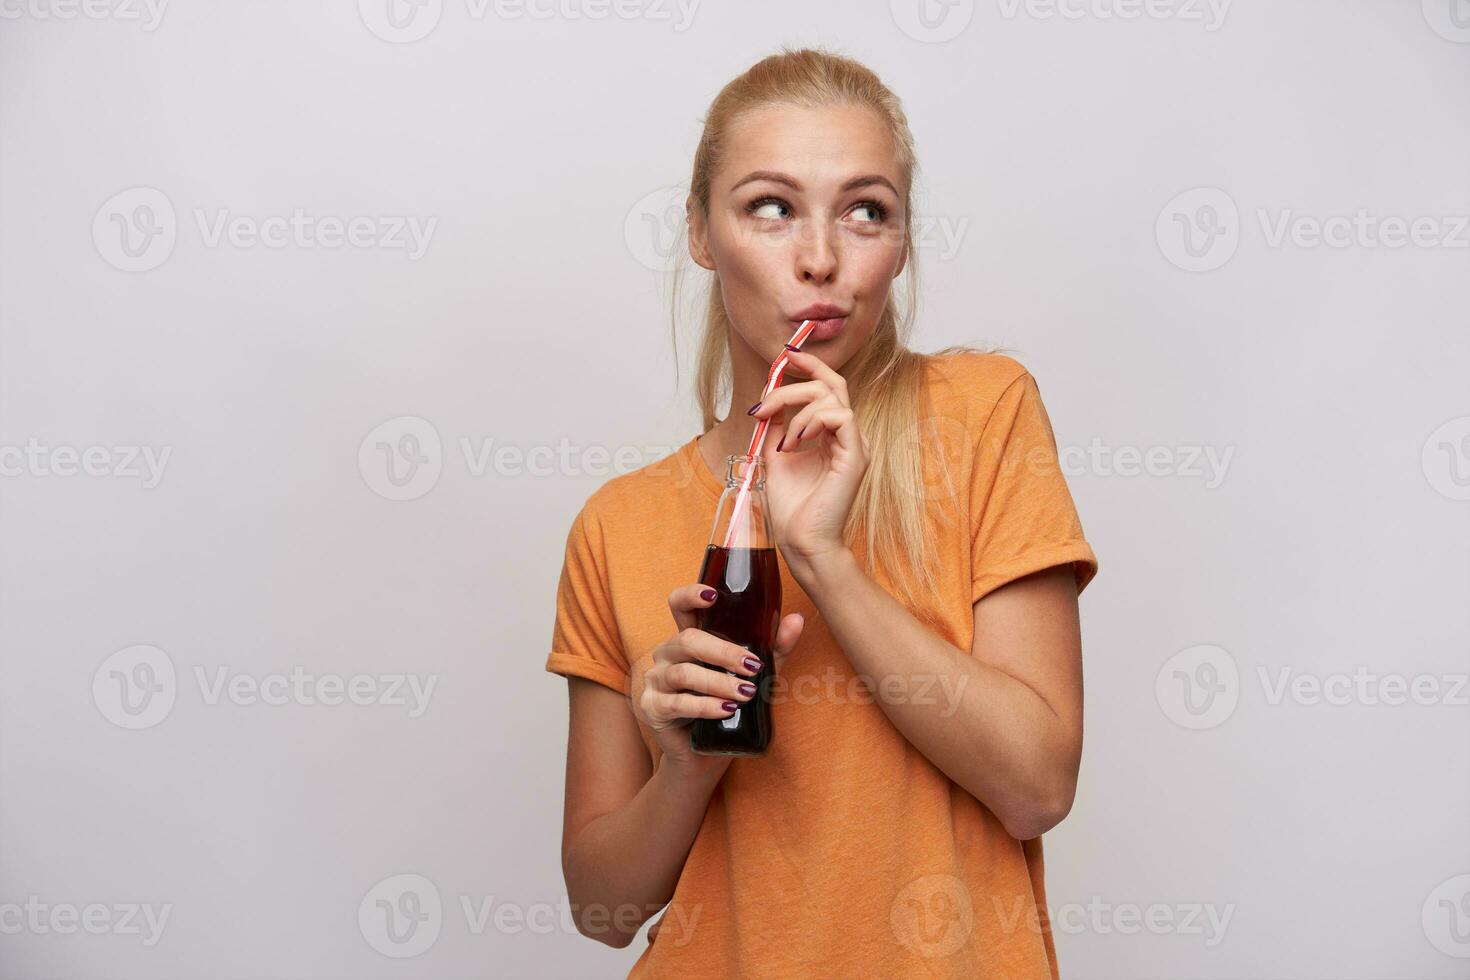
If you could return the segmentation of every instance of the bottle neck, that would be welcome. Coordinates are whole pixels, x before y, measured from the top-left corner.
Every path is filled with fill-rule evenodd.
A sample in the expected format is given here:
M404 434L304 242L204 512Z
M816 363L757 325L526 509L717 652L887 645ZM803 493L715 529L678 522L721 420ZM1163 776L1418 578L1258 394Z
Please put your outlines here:
M730 549L752 549L772 547L774 535L769 516L764 486L764 462L759 457L732 456L727 458L727 474L726 485L717 507L710 543Z
M727 457L725 483L726 489L737 489L745 485L749 478L749 487L753 490L765 488L765 462L762 456L732 455Z

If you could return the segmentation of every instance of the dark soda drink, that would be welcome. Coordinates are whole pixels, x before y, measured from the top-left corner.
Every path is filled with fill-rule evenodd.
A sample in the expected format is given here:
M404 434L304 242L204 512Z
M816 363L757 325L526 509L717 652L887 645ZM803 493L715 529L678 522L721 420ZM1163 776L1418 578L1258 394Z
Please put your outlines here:
M781 584L774 533L765 495L765 467L760 455L727 456L725 487L719 500L699 577L700 583L717 591L715 602L699 614L698 629L748 650L761 661L761 669L750 679L757 691L749 700L735 700L737 707L729 718L693 719L690 725L690 748L696 754L754 756L765 754L773 738L770 696L775 675L774 656L775 634L780 620ZM724 668L700 664L716 671ZM745 675L726 672L745 680Z
M751 651L763 664L754 677L738 677L757 686L756 694L747 701L736 701L738 707L730 718L693 720L689 742L694 753L712 755L761 756L769 746L773 735L770 700L771 688L775 676L774 645L781 611L781 588L779 567L775 547L725 547L711 543L707 548L698 581L718 591L714 604L702 611L698 628ZM718 671L725 668L702 664Z

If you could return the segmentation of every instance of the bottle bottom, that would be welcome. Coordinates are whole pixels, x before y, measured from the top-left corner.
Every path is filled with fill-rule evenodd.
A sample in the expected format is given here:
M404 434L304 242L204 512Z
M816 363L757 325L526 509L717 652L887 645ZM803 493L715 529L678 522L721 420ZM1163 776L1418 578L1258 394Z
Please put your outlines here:
M758 757L766 753L773 737L769 699L771 676L764 667L754 680L759 691L753 700L739 705L730 717L718 719L697 719L690 725L690 748L695 754Z
M712 748L698 747L691 743L691 750L695 755L711 756L754 757L761 757L767 754L768 748L754 749L732 748Z

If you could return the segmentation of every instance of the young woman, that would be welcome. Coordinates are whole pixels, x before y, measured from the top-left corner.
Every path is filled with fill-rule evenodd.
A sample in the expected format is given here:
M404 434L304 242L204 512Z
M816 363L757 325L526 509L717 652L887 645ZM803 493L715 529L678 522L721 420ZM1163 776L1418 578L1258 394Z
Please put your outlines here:
M1011 357L953 348L932 356L906 350L913 297L900 314L893 281L914 263L914 144L898 100L868 68L828 52L790 49L760 62L722 89L708 113L687 199L690 256L712 274L697 384L705 431L669 457L608 482L589 498L568 533L548 670L568 678L570 718L562 856L569 897L582 932L621 948L662 908L631 977L1057 977L1057 963L1046 915L1040 835L1064 819L1073 801L1082 744L1082 678L1077 596L1098 570L1058 464L1054 437L1034 379ZM774 740L765 756L735 759L691 753L690 720L727 717L754 693L748 652L695 627L715 593L695 583L730 454L744 453L757 419L769 419L766 494L779 552L784 604L775 651ZM774 393L757 405L769 367L804 318L822 320ZM730 410L717 419L716 402L728 390Z

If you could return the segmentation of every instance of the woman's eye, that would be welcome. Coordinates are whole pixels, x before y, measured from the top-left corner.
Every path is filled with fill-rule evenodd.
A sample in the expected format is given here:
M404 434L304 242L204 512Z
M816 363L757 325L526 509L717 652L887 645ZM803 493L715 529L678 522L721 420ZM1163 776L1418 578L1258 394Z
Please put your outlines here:
M784 202L774 198L764 198L752 202L745 210L754 216L774 220L779 220L784 216L781 212L789 212L789 209Z
M758 218L780 221L791 217L791 209L782 199L767 197L752 201L746 208L747 213ZM886 220L888 213L887 208L874 200L856 205L851 213L856 216L857 223L881 223Z

